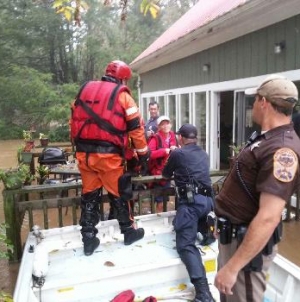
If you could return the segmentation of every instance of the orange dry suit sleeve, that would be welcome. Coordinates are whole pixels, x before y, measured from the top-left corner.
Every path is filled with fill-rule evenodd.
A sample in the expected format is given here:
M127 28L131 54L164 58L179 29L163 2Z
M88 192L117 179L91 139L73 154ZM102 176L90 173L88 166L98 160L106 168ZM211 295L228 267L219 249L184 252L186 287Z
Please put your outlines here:
M126 92L121 92L119 96L119 100L121 105L125 111L125 116L128 134L130 137L138 155L142 155L147 154L148 148L144 132L144 127L142 123L141 124L142 119L138 108L133 98Z
M70 141L74 147L74 138L72 137L72 133L71 133L73 118L72 120L73 116L73 111L75 107L75 100L73 100L70 106L71 110L71 117L69 119L69 137Z

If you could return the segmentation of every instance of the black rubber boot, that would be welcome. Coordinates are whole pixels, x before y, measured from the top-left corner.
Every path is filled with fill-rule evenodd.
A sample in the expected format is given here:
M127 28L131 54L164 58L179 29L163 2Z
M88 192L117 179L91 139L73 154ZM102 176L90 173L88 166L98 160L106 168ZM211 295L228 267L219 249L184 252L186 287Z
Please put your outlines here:
M97 248L99 246L100 242L99 238L94 236L92 233L92 236L90 238L87 236L86 235L88 234L85 234L82 239L84 246L84 253L87 257L88 256L92 255Z
M215 302L210 291L208 283L206 278L203 278L193 282L193 286L194 284L196 294L194 302Z
M119 223L120 229L122 234L124 234L124 245L130 245L136 241L141 240L144 236L144 229L142 228L135 229L133 226L133 218L131 209L130 202L124 200L120 197L113 196L113 195L109 193L108 195L111 200L113 204L113 206L116 212L116 217Z
M136 241L137 241L143 238L144 236L144 229L142 228L135 229L132 227L131 227L127 229L129 230L124 231L124 245L130 245Z
M99 238L95 237L98 232L96 226L100 219L100 215L99 204L101 201L100 190L95 190L95 191L82 195L81 202L81 210L82 208L80 220L79 222L82 228L81 231L84 248L84 255L88 256L92 255L96 248L99 246L100 242Z
M114 208L113 203L110 203L110 207L108 216L107 220L110 220L115 219L115 212Z

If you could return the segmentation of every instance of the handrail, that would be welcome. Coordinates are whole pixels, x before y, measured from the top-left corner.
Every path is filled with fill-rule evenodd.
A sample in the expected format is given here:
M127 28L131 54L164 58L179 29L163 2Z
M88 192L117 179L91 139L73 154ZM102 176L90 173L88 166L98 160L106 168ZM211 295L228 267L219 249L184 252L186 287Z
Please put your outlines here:
M59 194L73 189L78 190L81 188L81 183L77 182L73 183L63 183L25 186L16 190L3 190L4 209L5 219L7 225L6 234L7 238L13 246L14 250L10 255L10 261L20 261L22 254L21 228L24 215L27 210L29 217L29 226L31 230L34 223L33 218L33 211L42 210L44 219L44 228L49 228L48 210L54 208L58 209L58 221L59 227L63 227L63 216L62 208L72 207L72 222L75 226L78 222L76 210L80 204L80 196L70 197L44 198L46 192L51 192ZM160 188L141 190L134 190L134 194L133 199L137 201L139 206L139 214L141 214L142 203L145 198L151 199L151 212L154 212L155 205L154 200L155 196L175 196L174 186L169 188ZM145 184L158 181L163 178L160 176L145 176L141 177L132 177L132 184ZM103 201L100 205L101 220L104 220L104 203L110 201L105 193L103 196ZM225 175L225 171L214 171L210 174L213 176L221 176ZM28 196L34 194L42 197L38 200L26 200ZM164 211L167 211L167 202L164 200Z

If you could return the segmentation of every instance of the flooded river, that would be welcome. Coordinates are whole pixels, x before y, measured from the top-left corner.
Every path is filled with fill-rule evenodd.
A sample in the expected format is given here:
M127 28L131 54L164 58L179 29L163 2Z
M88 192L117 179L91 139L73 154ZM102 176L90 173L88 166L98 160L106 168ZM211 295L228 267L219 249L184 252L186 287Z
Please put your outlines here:
M296 265L300 266L300 256L299 252L300 248L300 240L299 236L300 230L300 221L292 221L284 223L284 234L283 239L279 246L279 252L285 257L296 264ZM9 264L7 260L0 260L0 289L8 293L13 294L14 287L15 285L19 267L19 263L13 263ZM23 141L21 140L9 140L7 141L0 141L0 168L8 168L17 166L17 158L16 156L18 147L22 145ZM1 192L0 197L0 222L4 222L3 203L3 198ZM3 185L1 182L0 187L0 191L2 192Z

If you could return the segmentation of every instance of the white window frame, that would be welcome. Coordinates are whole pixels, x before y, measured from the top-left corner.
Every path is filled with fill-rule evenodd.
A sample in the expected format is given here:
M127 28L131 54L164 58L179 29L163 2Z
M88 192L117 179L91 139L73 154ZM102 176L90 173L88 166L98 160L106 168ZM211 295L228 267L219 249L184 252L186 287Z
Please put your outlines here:
M179 95L182 94L187 93L191 94L190 101L191 103L190 122L194 123L195 119L194 106L195 92L206 92L207 108L207 115L206 120L208 127L207 126L206 141L207 151L210 158L210 164L211 170L219 170L220 160L219 131L219 104L220 92L227 91L234 91L234 109L235 111L236 97L236 93L245 91L245 89L258 86L269 74L265 74L256 77L252 77L228 81L207 84L187 87L169 90L151 92L149 93L139 93L140 100L146 97L156 97L164 95L166 96L170 94L175 95L176 109L176 121L179 128L180 122L179 114L180 116ZM280 74L288 78L293 81L300 81L300 70L293 70L291 71L281 72ZM168 102L166 97L165 102L166 114L169 114Z

